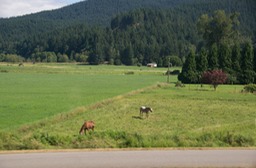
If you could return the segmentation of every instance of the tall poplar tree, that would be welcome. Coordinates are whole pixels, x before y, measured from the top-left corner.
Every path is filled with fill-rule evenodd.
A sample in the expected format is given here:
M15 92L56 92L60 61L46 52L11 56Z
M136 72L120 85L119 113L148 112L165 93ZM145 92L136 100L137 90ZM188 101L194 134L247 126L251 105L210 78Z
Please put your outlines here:
M226 14L224 10L216 10L213 15L214 16L208 16L207 14L203 14L199 19L197 23L197 27L200 34L202 35L208 46L212 46L215 42L219 48L220 43L228 43L230 44L235 42L233 41L237 38L238 32L236 29L239 24L238 18L239 14L237 13Z

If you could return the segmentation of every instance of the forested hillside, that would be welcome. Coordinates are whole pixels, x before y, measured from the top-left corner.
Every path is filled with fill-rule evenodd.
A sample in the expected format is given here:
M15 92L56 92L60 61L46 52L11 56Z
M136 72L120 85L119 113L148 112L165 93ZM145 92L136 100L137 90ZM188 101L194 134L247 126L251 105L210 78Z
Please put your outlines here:
M140 8L170 8L180 4L184 3L188 0L146 0L148 1L140 0L87 0L59 9L50 11L46 11L34 14L18 17L7 19L0 19L0 36L4 40L8 39L19 40L25 36L32 34L37 34L43 32L41 31L47 32L53 29L65 28L79 23L86 24L90 26L95 25L101 26L103 27L110 26L110 22L113 17L117 14Z
M0 57L0 61L21 61L21 57L13 57L18 54L27 60L42 62L66 62L70 61L87 62L94 64L99 64L107 61L111 64L139 65L151 62L157 62L159 66L165 66L167 57L171 55L176 56L175 59L185 60L190 48L199 48L203 45L202 38L198 33L197 26L197 21L202 14L211 14L216 10L222 9L227 13L231 13L238 12L240 25L237 27L243 38L250 39L255 43L256 31L256 0L250 0L187 0L88 0L56 10L43 12L16 18L4 19L0 19Z

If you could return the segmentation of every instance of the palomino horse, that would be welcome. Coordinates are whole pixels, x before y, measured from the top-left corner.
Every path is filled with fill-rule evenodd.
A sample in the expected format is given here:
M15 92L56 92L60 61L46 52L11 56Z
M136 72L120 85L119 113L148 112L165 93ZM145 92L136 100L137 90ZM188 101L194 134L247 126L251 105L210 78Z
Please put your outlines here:
M85 121L80 130L79 133L82 135L84 132L84 130L86 135L86 130L89 131L91 129L93 132L94 130L95 125L93 121Z
M148 117L148 113L151 112L153 112L153 109L149 107L141 106L140 109L140 116L143 116L143 113L146 113L147 118Z

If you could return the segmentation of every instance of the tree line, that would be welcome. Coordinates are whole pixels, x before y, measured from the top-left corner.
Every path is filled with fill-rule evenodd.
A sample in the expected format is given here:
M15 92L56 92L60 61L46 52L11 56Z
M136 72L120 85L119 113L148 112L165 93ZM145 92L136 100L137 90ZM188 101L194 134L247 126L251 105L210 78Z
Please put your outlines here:
M223 70L228 76L227 83L234 84L243 84L256 83L256 47L253 47L252 43L248 42L242 44L236 44L233 46L228 46L225 44L223 44L218 47L215 42L209 49L203 48L197 53L192 49L188 55L186 60L183 66L181 74L179 74L178 79L184 83L202 83L202 77L203 73L207 71L218 70Z
M203 74L208 71L221 70L227 74L227 82L230 83L244 83L242 84L255 83L256 81L256 46L254 46L251 40L243 37L238 30L239 21L238 19L239 15L236 13L227 14L222 10L217 10L211 17L207 14L202 15L198 21L198 29L202 36L204 40L203 45L197 52L195 50L191 49L183 66L181 74L178 77L182 82L187 83L201 83Z

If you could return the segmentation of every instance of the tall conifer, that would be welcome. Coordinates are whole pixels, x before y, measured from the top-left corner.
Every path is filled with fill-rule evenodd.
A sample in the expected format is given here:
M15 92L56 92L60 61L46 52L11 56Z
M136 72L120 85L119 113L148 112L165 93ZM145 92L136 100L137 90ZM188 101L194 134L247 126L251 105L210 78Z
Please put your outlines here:
M231 56L232 52L231 54L231 49L229 47L226 43L222 43L221 45L220 43L219 54L219 59L220 69L224 70L226 72L230 73L232 68Z
M184 83L194 83L198 82L198 77L196 69L196 68L195 52L192 50L191 50L183 66L181 74L178 77L178 79Z
M218 57L218 48L216 43L214 43L211 47L209 51L209 57L208 59L209 69L214 70L212 69L217 69L219 68Z
M249 83L253 83L255 80L255 73L253 69L253 58L254 56L253 51L253 47L251 43L247 42L245 45L243 52L242 58L242 62L241 69L242 67L242 72L240 76L240 82L247 84Z
M198 59L197 66L197 70L200 72L205 72L208 68L208 57L207 52L205 48L202 48L199 54Z
M232 67L233 71L237 72L236 73L241 71L241 48L239 44L235 44L233 47L232 52Z

